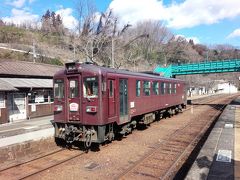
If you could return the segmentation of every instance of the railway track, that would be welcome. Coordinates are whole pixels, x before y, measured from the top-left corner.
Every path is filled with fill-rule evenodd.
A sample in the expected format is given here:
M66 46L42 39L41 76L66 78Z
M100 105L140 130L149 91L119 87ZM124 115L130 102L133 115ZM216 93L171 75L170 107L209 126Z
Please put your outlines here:
M150 151L138 161L133 164L130 168L120 174L116 179L172 179L180 177L175 177L179 170L187 160L189 156L198 143L205 133L214 122L215 120L221 113L227 104L232 100L234 96L231 96L224 100L226 101L220 103L218 97L215 97L214 100L202 100L196 104L209 104L211 103L211 107L205 114L204 112L204 116L198 117L195 121L191 121L182 128L177 130L172 133L167 137L160 142ZM185 110L186 111L192 110L190 107ZM196 105L195 112L197 109L197 105Z
M233 99L233 96L229 96L229 98L223 103L218 102L219 98L217 96L212 99L212 98L203 99L199 101L194 101L193 105L188 107L185 111L192 111L192 107L194 106L194 111L196 112L200 109L202 109L204 104L210 104L211 108L204 114L209 116L208 120L202 116L195 120L198 121L188 121L191 123L186 123L184 127L176 130L170 134L166 137L161 139L162 140L155 144L151 151L150 151L127 169L117 176L116 179L134 179L157 178L165 179L174 178L174 177L178 171L186 161L189 156L196 145L212 123L213 123L216 116L220 115L221 111L225 106L230 99ZM44 156L7 168L0 171L0 179L22 179L35 177L35 175L38 175L42 172L46 172L48 169L61 166L64 163L70 161L75 158L79 157L85 154L84 152L77 150L60 149L62 150L54 152Z
M33 161L37 160L41 158L46 157L50 155L54 154L63 150L64 149L58 149L58 150L50 152L50 153L43 155L39 157L33 158L28 160L17 162L13 164L6 167L0 167L0 174L1 176L1 172L5 171L12 168L17 167L30 162Z
M0 170L0 179L22 179L29 178L33 176L49 169L60 165L64 163L82 155L85 154L84 152L77 150L61 149L59 150L51 153L38 158L33 159L10 167Z

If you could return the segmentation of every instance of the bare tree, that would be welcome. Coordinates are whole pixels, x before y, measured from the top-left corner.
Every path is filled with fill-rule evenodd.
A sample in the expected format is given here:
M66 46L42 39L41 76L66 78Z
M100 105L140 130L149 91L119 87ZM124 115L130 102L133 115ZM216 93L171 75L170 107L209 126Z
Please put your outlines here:
M94 25L94 22L96 17L95 13L97 12L94 4L93 1L87 0L81 0L79 1L75 1L75 7L77 15L77 25L76 29L78 33L79 37L81 35L88 35L86 34L90 32Z
M135 26L130 29L126 34L125 32L124 38L128 45L127 47L129 47L124 51L128 53L128 57L126 58L128 63L134 65L134 67L144 63L145 60L148 66L153 64L159 61L161 54L160 54L163 50L162 46L170 40L172 36L171 32L165 27L164 27L162 23L157 21L143 21L145 22L140 22ZM146 65L145 63L144 66Z
M1 18L0 20L0 26L5 26L5 24L2 20Z
M210 59L215 60L233 59L238 59L240 57L240 53L239 49L238 49L235 47L231 45L226 44L222 44L220 45L216 45L212 47L209 47L209 49L210 55L209 53Z

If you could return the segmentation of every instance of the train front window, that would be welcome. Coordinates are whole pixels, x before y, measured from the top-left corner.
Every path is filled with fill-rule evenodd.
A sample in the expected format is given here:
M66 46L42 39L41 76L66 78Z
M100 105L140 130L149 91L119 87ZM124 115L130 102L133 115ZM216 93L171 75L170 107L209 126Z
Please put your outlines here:
M57 98L64 98L64 81L61 79L56 79L54 82L54 97Z
M69 98L73 98L78 97L78 81L76 80L70 80L69 83Z
M97 77L88 77L84 79L83 90L83 94L85 98L93 98L98 97L98 81Z

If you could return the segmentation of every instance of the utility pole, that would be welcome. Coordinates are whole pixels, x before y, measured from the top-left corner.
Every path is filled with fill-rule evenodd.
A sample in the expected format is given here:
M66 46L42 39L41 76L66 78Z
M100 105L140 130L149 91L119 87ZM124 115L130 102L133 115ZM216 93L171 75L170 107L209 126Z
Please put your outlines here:
M112 37L111 41L112 39L112 51L110 52L112 52L111 56L112 64L112 68L116 67L115 66L114 53L114 38Z
M94 49L93 44L93 40L95 39L92 39L91 44L91 62L93 62L93 55L94 57L93 52Z
M35 45L35 41L33 39L33 47L32 45L33 49L33 61L35 64L36 54Z
M74 39L74 61L76 60L76 56L75 43L75 37Z

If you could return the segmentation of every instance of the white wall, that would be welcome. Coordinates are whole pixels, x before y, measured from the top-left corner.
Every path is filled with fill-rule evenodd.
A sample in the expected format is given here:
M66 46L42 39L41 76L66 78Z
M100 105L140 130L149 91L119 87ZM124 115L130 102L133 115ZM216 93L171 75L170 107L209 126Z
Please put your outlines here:
M221 83L223 84L218 84L217 87L218 92L221 93L237 93L237 91L238 91L236 86L232 84L226 83Z

